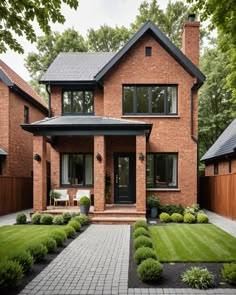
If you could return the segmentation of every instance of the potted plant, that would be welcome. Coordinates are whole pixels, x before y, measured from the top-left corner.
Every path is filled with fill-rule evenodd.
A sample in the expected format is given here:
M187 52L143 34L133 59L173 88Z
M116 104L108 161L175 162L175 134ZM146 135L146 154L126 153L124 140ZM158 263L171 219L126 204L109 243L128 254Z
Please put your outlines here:
M80 213L83 214L88 215L90 206L90 199L88 197L84 196L82 197L81 197L79 202L80 204Z
M50 207L51 205L51 200L52 202L55 198L56 199L60 198L61 194L60 193L53 190L51 190L49 194L50 198Z
M147 207L151 212L151 218L156 218L158 215L158 208L160 205L160 201L157 197L153 196L148 196L147 199Z

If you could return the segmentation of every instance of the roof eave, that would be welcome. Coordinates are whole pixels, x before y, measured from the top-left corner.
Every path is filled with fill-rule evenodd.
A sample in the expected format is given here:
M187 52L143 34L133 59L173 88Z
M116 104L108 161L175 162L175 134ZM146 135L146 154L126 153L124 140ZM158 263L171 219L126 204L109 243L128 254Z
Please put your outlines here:
M224 154L211 157L207 158L204 158L204 156L199 160L202 162L208 163L212 163L212 162L225 159L225 160L233 158L236 158L236 151L232 151L232 152Z

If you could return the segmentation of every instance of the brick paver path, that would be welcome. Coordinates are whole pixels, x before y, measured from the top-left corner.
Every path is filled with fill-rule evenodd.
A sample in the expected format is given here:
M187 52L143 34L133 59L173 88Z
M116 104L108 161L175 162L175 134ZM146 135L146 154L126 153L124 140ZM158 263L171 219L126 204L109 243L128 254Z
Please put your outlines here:
M77 238L63 251L33 280L25 287L20 294L40 295L53 294L59 295L62 294L97 294L95 295L104 294L111 295L115 294L124 295L136 295L172 294L227 294L236 295L236 289L213 289L204 291L185 288L185 289L138 288L128 289L129 246L130 236L130 227L127 225L91 225L86 231Z

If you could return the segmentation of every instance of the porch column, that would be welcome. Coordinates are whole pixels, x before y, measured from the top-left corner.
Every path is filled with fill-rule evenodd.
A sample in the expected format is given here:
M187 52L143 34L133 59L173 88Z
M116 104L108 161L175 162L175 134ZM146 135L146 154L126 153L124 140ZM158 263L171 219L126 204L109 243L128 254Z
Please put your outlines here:
M46 209L47 196L46 195L47 191L46 186L47 188L46 181L46 137L40 136L34 136L33 139L33 158L34 156L33 163L33 203L34 211L41 211Z
M103 211L105 208L105 185L106 165L106 154L105 137L103 136L94 136L94 211ZM97 159L100 155L101 159Z
M144 135L137 135L136 138L136 210L139 211L146 211L146 136ZM141 153L144 157L144 160L140 160Z

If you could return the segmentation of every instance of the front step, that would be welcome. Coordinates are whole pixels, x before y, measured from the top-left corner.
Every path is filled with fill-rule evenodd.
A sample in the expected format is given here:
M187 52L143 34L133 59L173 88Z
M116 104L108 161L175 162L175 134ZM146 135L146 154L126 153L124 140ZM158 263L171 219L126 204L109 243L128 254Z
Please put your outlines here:
M144 218L146 214L146 212L127 211L110 210L106 210L104 211L98 211L94 212L94 217L104 218L109 217L122 217L127 218L125 217L138 218Z
M120 217L108 216L106 217L93 217L91 220L93 225L94 224L132 224L138 220L146 220L145 216L143 217Z

